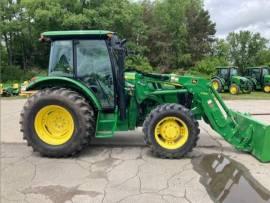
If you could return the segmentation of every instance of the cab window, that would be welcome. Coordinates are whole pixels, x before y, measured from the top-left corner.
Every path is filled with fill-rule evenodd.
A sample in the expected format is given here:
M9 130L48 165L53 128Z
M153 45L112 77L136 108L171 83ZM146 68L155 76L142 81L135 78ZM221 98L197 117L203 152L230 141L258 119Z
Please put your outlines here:
M76 68L77 74L77 78L83 82L87 86L92 90L100 101L103 108L114 108L114 90L112 68L111 61L106 42L103 40L76 40L75 45L77 59Z
M49 68L49 75L56 76L73 77L74 73L73 62L72 41L71 40L63 40L59 41L55 41L51 43L50 61Z
M220 69L219 74L220 77L226 79L228 76L228 69Z
M231 69L231 76L237 76L238 74L238 73L237 69Z
M270 75L270 73L269 69L265 68L264 68L262 73L264 77L264 75Z
M252 69L252 73L251 74L253 75L250 75L254 78L256 78L256 80L260 80L260 73L261 75L260 69Z

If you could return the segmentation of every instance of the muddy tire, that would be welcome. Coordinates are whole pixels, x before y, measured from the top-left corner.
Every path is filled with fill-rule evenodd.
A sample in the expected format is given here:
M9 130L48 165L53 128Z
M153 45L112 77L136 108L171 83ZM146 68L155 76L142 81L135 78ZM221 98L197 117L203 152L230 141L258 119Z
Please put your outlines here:
M198 123L195 119L192 114L188 109L181 105L177 104L165 104L159 106L151 111L151 112L146 120L147 127L145 129L145 133L147 136L147 141L148 141L153 153L157 156L163 158L180 158L184 156L189 152L196 146L198 139L198 135L200 131L198 127ZM162 143L163 135L159 134L157 129L162 128L169 130L168 131L170 135L171 133L174 141L169 141L177 144L167 145ZM181 128L179 129L186 128L186 133L182 133L185 131L177 131L177 124ZM182 143L181 139L185 139L185 142ZM180 132L180 134L176 133L173 132ZM168 122L168 126L166 123L163 122ZM170 126L173 126L170 130ZM186 134L187 136L182 135ZM165 119L172 119L168 120Z
M83 96L73 90L65 88L47 88L39 91L28 99L21 114L21 130L23 134L23 138L27 141L28 145L32 147L34 151L38 152L42 155L50 157L66 157L74 155L79 152L89 143L92 136L94 136L96 119L93 109Z

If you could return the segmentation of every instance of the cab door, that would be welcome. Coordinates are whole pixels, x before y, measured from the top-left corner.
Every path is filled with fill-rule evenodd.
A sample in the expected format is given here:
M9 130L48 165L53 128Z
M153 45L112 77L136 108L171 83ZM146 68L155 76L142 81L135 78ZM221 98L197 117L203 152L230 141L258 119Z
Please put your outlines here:
M76 75L77 79L83 82L87 87L91 89L96 96L100 103L102 107L102 111L98 113L97 123L96 130L96 137L111 137L116 127L117 117L117 112L115 98L114 78L113 75L112 66L108 49L105 40L74 40L75 48L74 55L75 53Z

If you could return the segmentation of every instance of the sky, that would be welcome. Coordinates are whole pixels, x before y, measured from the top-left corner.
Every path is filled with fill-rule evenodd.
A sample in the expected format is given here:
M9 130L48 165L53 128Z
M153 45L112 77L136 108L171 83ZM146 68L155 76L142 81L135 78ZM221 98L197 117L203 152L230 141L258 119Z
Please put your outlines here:
M229 32L237 31L242 30L248 30L254 32L260 32L262 36L270 40L270 0L205 0L205 7L210 13L211 18L216 24L216 29L217 31L216 36L221 38L225 38Z

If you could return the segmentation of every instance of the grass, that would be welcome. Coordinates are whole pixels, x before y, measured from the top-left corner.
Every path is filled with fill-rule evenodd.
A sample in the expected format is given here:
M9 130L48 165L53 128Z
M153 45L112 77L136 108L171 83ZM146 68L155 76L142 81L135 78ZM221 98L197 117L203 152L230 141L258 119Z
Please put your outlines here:
M266 94L268 93L260 92L253 92L249 94L244 94L232 95L229 93L221 93L222 98L225 100L270 100L270 93Z

